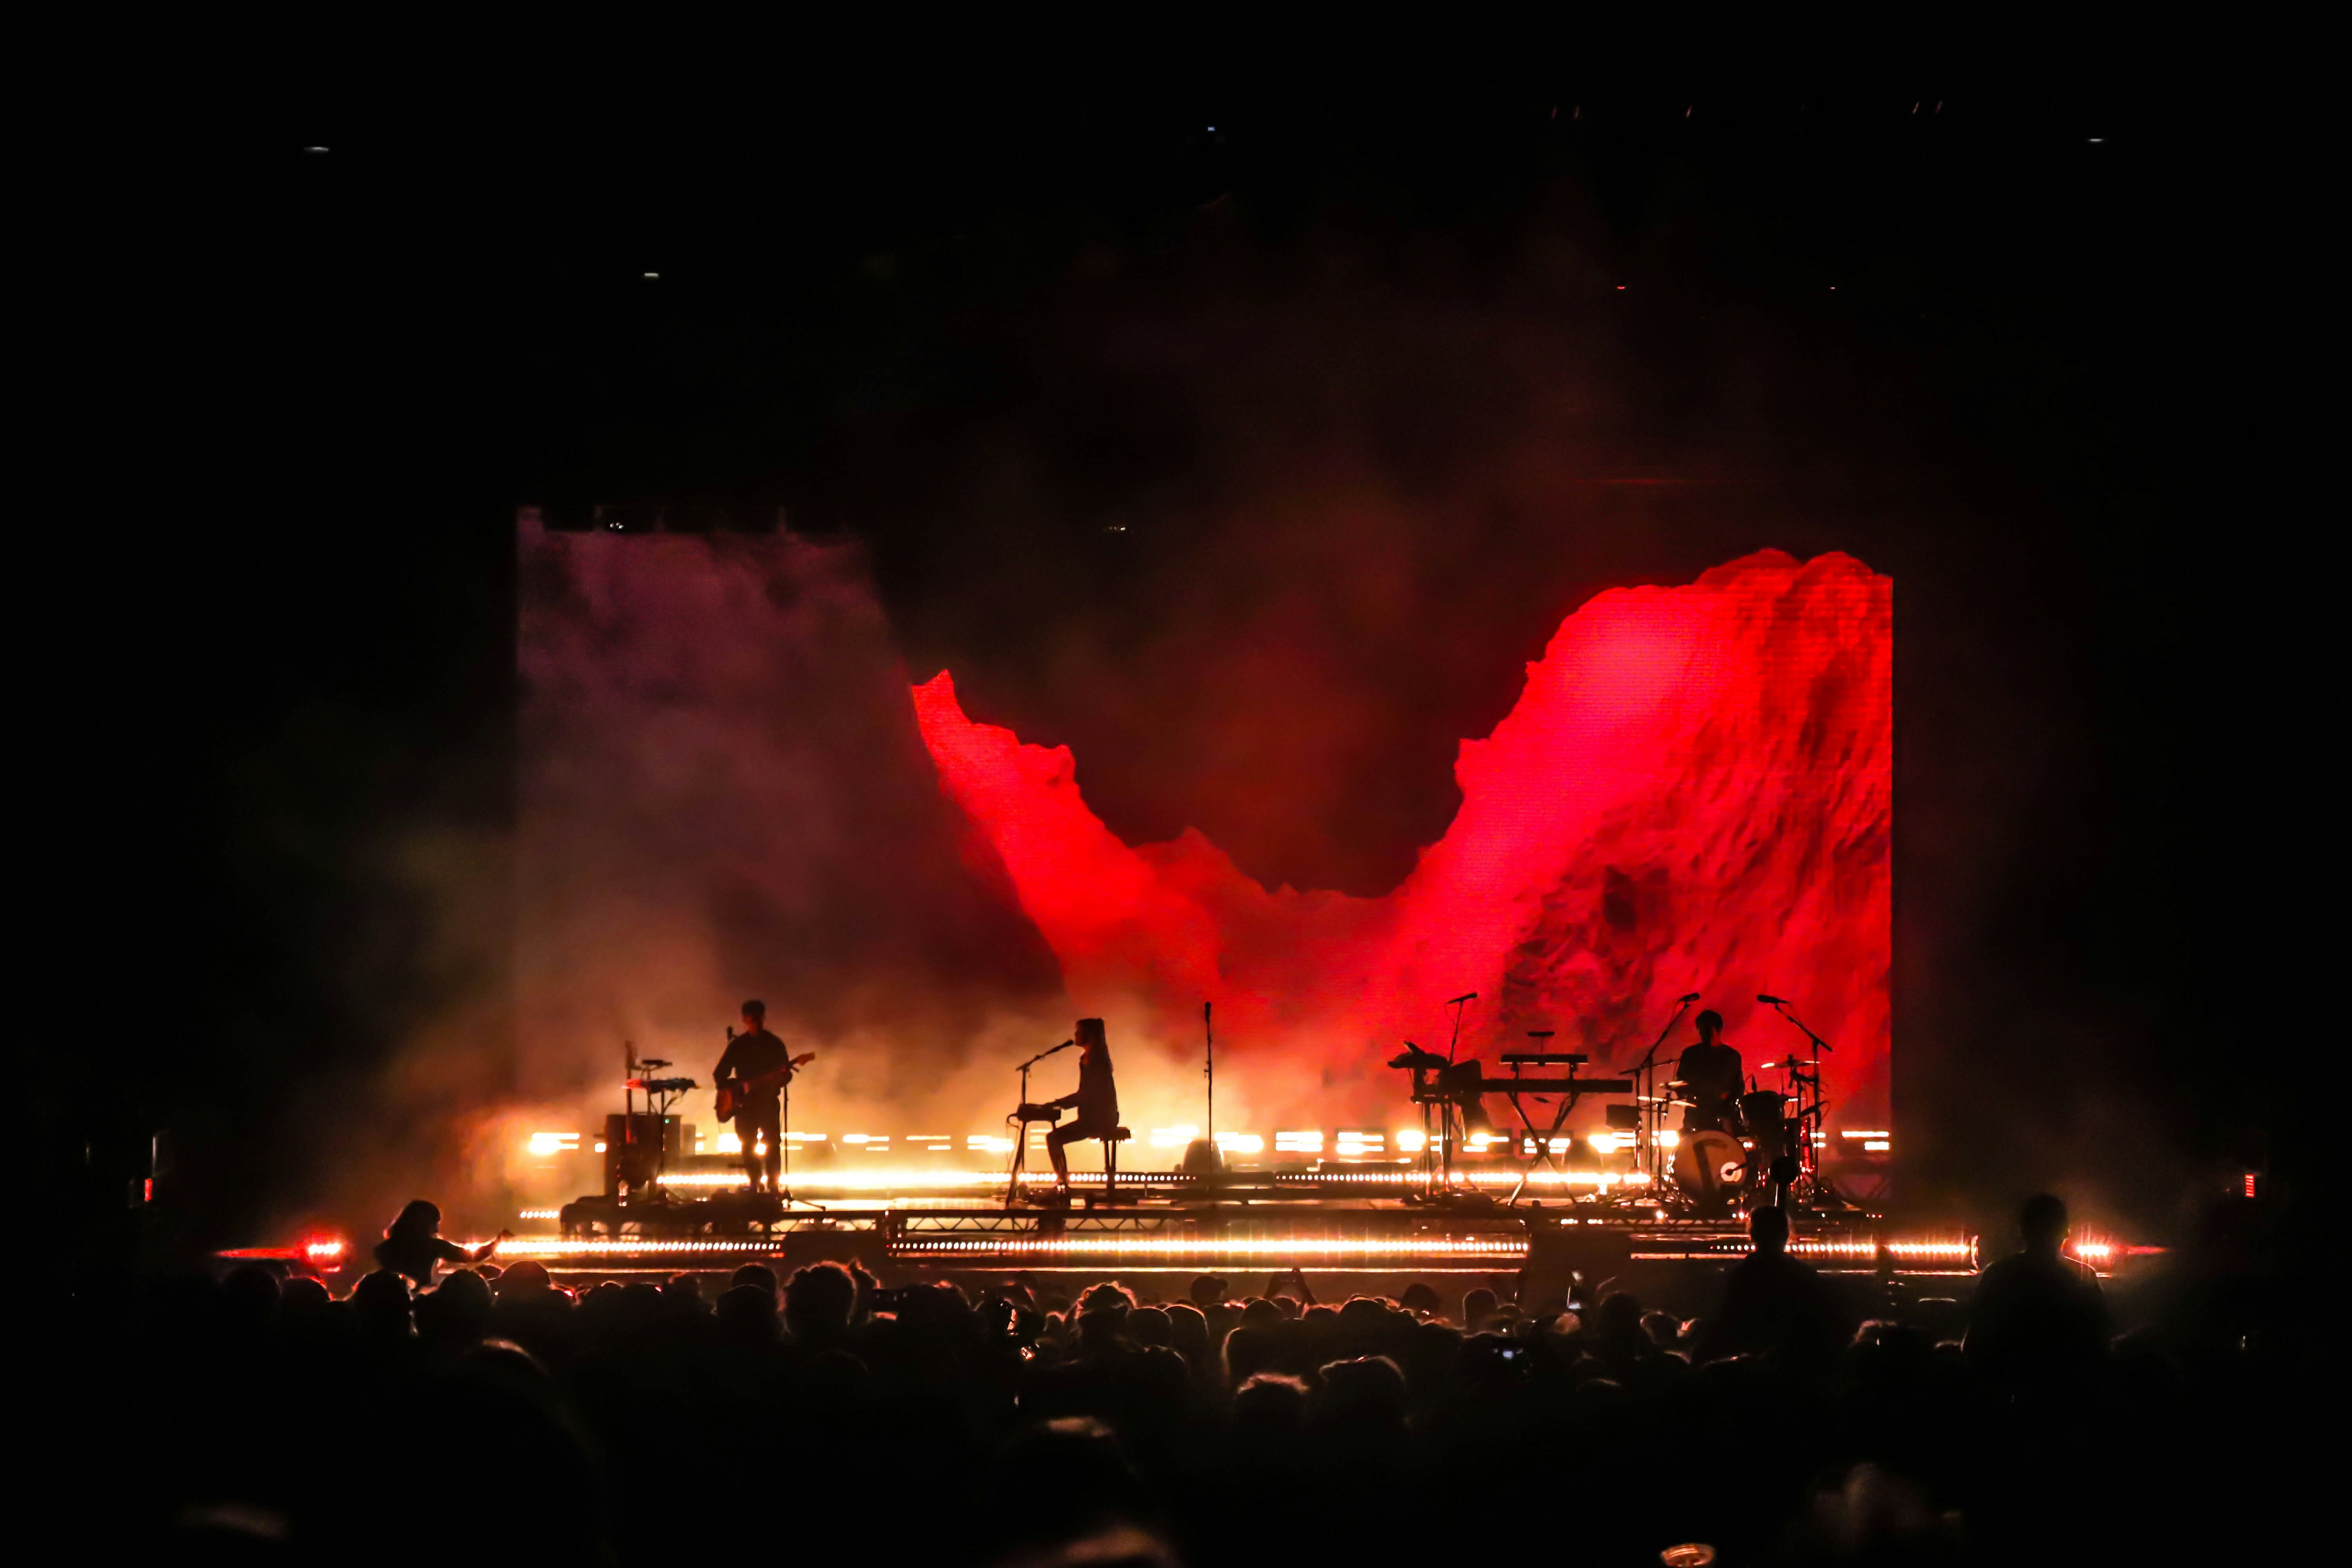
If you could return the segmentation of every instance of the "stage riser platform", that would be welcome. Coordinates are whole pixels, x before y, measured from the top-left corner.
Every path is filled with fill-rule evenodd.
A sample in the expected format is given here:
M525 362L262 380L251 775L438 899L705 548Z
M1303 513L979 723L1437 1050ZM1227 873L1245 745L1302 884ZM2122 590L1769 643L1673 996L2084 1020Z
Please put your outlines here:
M535 1259L566 1280L663 1277L677 1271L720 1277L747 1262L763 1262L782 1274L815 1261L857 1261L889 1284L943 1278L976 1290L1021 1273L1077 1284L1114 1278L1152 1285L1152 1293L1176 1300L1200 1273L1219 1274L1247 1293L1297 1268L1319 1282L1318 1294L1396 1294L1418 1279L1454 1294L1486 1283L1507 1300L1553 1303L1612 1282L1674 1312L1697 1313L1718 1297L1723 1273L1750 1249L1742 1228L1717 1221L1659 1222L1635 1212L1568 1214L1557 1209L1438 1211L1382 1201L1075 1206L1067 1211L972 1205L835 1205L822 1213L736 1194L690 1205L633 1207L588 1199L564 1209L572 1236L514 1237L501 1252L505 1260ZM1975 1238L1897 1237L1853 1222L1801 1224L1792 1252L1865 1294L1937 1294L1968 1280L1975 1267Z
M1204 1272L1226 1279L1231 1298L1299 1293L1286 1269L1090 1268L1013 1269L930 1268L880 1256L859 1259L886 1287L947 1279L973 1298L1024 1273L1035 1289L1072 1296L1097 1282L1116 1279L1147 1299L1168 1302L1189 1300L1192 1282ZM1557 1278L1523 1278L1521 1271L1465 1268L1362 1269L1309 1267L1303 1271L1317 1300L1335 1304L1360 1294L1398 1299L1414 1282L1436 1290L1444 1315L1459 1321L1462 1299L1472 1289L1491 1289L1504 1304L1556 1305L1568 1295ZM1629 1263L1622 1270L1586 1279L1578 1289L1580 1299L1606 1288L1632 1292L1644 1306L1688 1319L1714 1310L1720 1304L1727 1263ZM1975 1275L1915 1271L1893 1274L1836 1270L1824 1275L1858 1317L1882 1313L1892 1298L1966 1297L1974 1289ZM551 1271L559 1282L583 1289L606 1279L661 1281L678 1272L697 1275L708 1298L724 1289L735 1264L726 1268L562 1268ZM850 1262L852 1252L818 1250L762 1259L784 1279L794 1268L818 1261Z
M1159 1294L1181 1297L1197 1275L1213 1272L1250 1289L1298 1268L1339 1293L1395 1294L1414 1279L1444 1280L1455 1291L1490 1281L1508 1298L1546 1302L1584 1293L1610 1279L1694 1311L1718 1291L1721 1273L1750 1249L1738 1219L1675 1216L1653 1200L1554 1194L1511 1207L1481 1186L1466 1185L1431 1195L1407 1186L1400 1173L1341 1169L1308 1173L1251 1173L1206 1178L1155 1172L1109 1192L1082 1179L1067 1205L1003 1204L1001 1190L842 1195L791 1204L746 1192L581 1198L559 1210L560 1236L518 1237L502 1247L501 1261L536 1260L567 1279L724 1273L756 1260L783 1272L818 1260L857 1261L890 1283L937 1278L981 1288L1018 1273L1079 1282L1108 1278L1171 1282ZM1965 1278L1977 1264L1974 1237L1898 1234L1877 1215L1849 1208L1798 1214L1793 1255L1882 1291L1903 1278Z

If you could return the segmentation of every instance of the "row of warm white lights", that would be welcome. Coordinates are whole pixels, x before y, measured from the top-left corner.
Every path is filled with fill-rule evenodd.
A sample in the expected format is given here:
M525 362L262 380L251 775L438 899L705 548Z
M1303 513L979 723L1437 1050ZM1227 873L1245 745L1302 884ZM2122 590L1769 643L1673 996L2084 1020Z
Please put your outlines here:
M1128 1236L949 1237L908 1237L896 1244L896 1250L936 1254L1097 1256L1215 1256L1242 1258L1473 1256L1520 1259L1528 1253L1525 1241L1498 1237L1294 1238L1232 1238Z
M1227 1238L1125 1235L1099 1236L912 1237L900 1239L894 1251L933 1255L1118 1257L1345 1258L1470 1256L1496 1258L1523 1258L1528 1249L1524 1240L1496 1237L1351 1238ZM509 1237L500 1245L499 1255L509 1260L614 1254L676 1256L771 1253L774 1241L536 1237ZM1877 1241L1792 1242L1789 1251L1798 1256L1866 1259L1883 1252L1899 1259L1966 1261L1975 1258L1975 1244L1967 1240ZM2091 1244L2102 1259L2113 1253L2109 1244Z
M531 1133L526 1142L526 1152L534 1157L550 1157L580 1150L581 1134L541 1131ZM887 1152L893 1141L890 1135L851 1133L840 1135L838 1142L873 1152ZM906 1145L941 1152L953 1148L952 1135L901 1135L898 1141ZM965 1139L967 1148L996 1153L1010 1152L1013 1142L1008 1138L975 1134ZM796 1145L834 1142L832 1136L821 1132L786 1131L782 1141ZM730 1154L741 1152L740 1136L731 1131L718 1133L714 1145L717 1152ZM593 1141L592 1152L604 1153L608 1144L600 1139ZM755 1143L755 1152L765 1152L764 1138Z
M1789 1251L1799 1256L1872 1257L1881 1250L1897 1258L1962 1258L1973 1257L1976 1246L1969 1241L1889 1241L1884 1243L1867 1240L1814 1242L1800 1241L1790 1243Z
M1643 1185L1651 1180L1645 1172L1583 1171L1456 1170L1453 1174L1454 1184L1484 1187L1506 1187L1517 1185L1523 1178L1528 1186L1579 1186ZM1345 1172L1343 1180L1351 1184L1421 1185L1423 1178L1417 1171L1354 1171ZM1326 1180L1327 1176L1302 1173L1295 1179L1305 1182Z
M1893 1258L1919 1260L1971 1260L1976 1255L1976 1243L1968 1240L1885 1241L1860 1239L1834 1241L1791 1241L1786 1249L1793 1256L1847 1258L1873 1258L1882 1251ZM1742 1238L1725 1237L1713 1240L1692 1239L1682 1253L1636 1252L1634 1257L1654 1258L1698 1255L1729 1257L1746 1253L1751 1244ZM1652 1237L1651 1245L1673 1238Z
M932 1189L995 1187L1005 1181L1004 1173L898 1168L851 1172L828 1172L806 1184L809 1187L880 1191L898 1187ZM1645 1172L1543 1171L1528 1174L1528 1185L1543 1187L1643 1185L1650 1180ZM740 1173L689 1172L666 1173L656 1178L660 1184L683 1188L723 1188L744 1184ZM1417 1185L1419 1178L1412 1173L1391 1171L1349 1172L1345 1178L1350 1184ZM1456 1172L1455 1184L1481 1187L1505 1187L1517 1184L1520 1177L1514 1172ZM1049 1173L1024 1173L1023 1185L1044 1185L1054 1180ZM1074 1171L1073 1181L1090 1184L1101 1177L1100 1171Z
M898 1244L900 1250L945 1254L1178 1255L1211 1254L1249 1258L1475 1255L1500 1258L1524 1258L1528 1247L1523 1240L1492 1237L1363 1238L1229 1238L1127 1235L1043 1237L909 1237ZM611 1254L680 1255L773 1252L774 1241L534 1237L509 1238L500 1244L499 1257L512 1259Z
M1384 1154L1381 1136L1340 1133L1333 1152L1343 1158ZM1321 1132L1276 1133L1276 1152L1318 1155L1324 1150ZM1221 1152L1230 1154L1263 1153L1265 1141L1258 1134L1219 1134L1215 1142ZM1603 1132L1586 1140L1594 1152L1610 1154L1634 1147L1633 1135ZM1013 1140L975 1134L967 1140L967 1151L999 1155L1012 1152ZM1471 1152L1479 1153L1515 1142L1508 1135L1473 1134L1465 1140ZM888 1152L889 1140L879 1136L854 1135L842 1141L870 1153ZM1522 1151L1532 1153L1540 1141L1551 1152L1565 1153L1573 1146L1572 1137L1518 1141ZM740 1137L731 1131L718 1136L713 1149L720 1155L735 1155L743 1152ZM1426 1146L1420 1132L1398 1133L1398 1152L1417 1154ZM529 1152L538 1156L566 1151L539 1142L551 1134L534 1134ZM1192 1140L1153 1136L1152 1147L1182 1147ZM784 1140L793 1144L826 1142L825 1136L789 1133ZM1661 1146L1673 1148L1679 1140L1672 1131L1661 1133ZM948 1142L923 1144L933 1152L948 1152ZM767 1144L763 1138L755 1142L754 1153L765 1154ZM594 1142L593 1152L605 1152L605 1142ZM1032 1136L1033 1146L1043 1146L1042 1137Z
M1336 1152L1343 1156L1381 1154L1391 1147L1402 1153L1420 1153L1429 1145L1426 1133L1415 1128L1392 1132L1339 1130L1330 1136ZM1516 1145L1529 1152L1541 1142L1553 1152L1566 1152L1576 1140L1570 1135L1539 1140L1518 1134L1472 1133L1462 1141L1472 1152L1484 1152L1498 1145ZM1275 1131L1272 1143L1276 1152L1321 1153L1327 1139L1321 1129ZM530 1135L526 1151L536 1158L578 1151L581 1134L541 1131ZM1227 1154L1258 1154L1266 1149L1265 1136L1252 1132L1216 1133L1214 1144ZM1595 1152L1606 1153L1632 1151L1639 1142L1633 1132L1601 1131L1583 1139ZM1196 1126L1151 1128L1148 1142L1154 1148L1182 1148L1200 1136ZM995 1154L1011 1153L1014 1140L995 1134L970 1134L963 1140L966 1150ZM887 1152L894 1142L888 1134L845 1133L838 1142L868 1152ZM1864 1152L1889 1152L1890 1135L1883 1131L1841 1132L1840 1138L1860 1142ZM944 1152L954 1144L950 1135L902 1135L899 1143ZM796 1145L835 1142L831 1135L819 1132L785 1132L784 1141ZM731 1131L717 1134L715 1150L723 1155L741 1152L740 1138ZM1675 1129L1661 1129L1655 1136L1660 1148L1677 1148L1680 1135ZM1042 1147L1045 1134L1032 1131L1029 1142ZM607 1145L602 1140L593 1142L593 1152L604 1152ZM1815 1143L1826 1143L1826 1135L1815 1135ZM755 1152L766 1152L762 1142Z
M934 1188L1001 1186L1005 1177L1003 1172L947 1171L915 1168L881 1168L853 1171L826 1171L807 1184L811 1188L883 1190L902 1186ZM663 1173L655 1179L660 1185L686 1188L728 1188L746 1184L740 1171Z
M986 1188L1002 1185L1005 1179L1004 1172L888 1167L854 1171L828 1170L806 1183L809 1187L856 1190ZM1574 1171L1545 1170L1524 1173L1529 1187L1591 1187L1604 1189L1617 1185L1645 1185L1650 1178L1645 1172ZM661 1184L684 1189L722 1189L744 1184L740 1172L690 1171L662 1173L655 1179ZM1391 1170L1346 1172L1344 1180L1354 1184L1418 1185L1417 1173ZM1522 1173L1515 1171L1457 1171L1454 1183L1477 1187L1505 1187L1517 1184ZM1053 1180L1049 1173L1034 1172L1022 1173L1023 1184L1038 1185ZM1075 1171L1073 1179L1092 1184L1102 1172Z
M613 1253L672 1255L740 1253L771 1253L778 1249L776 1241L698 1240L591 1237L510 1237L500 1242L497 1257L502 1260Z

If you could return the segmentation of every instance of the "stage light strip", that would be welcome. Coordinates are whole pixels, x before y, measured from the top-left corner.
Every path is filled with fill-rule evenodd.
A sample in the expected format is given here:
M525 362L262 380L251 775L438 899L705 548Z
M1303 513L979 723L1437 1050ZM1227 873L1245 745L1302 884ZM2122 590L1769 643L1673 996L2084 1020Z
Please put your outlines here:
M1867 1240L1829 1242L1792 1242L1788 1249L1793 1256L1874 1257L1881 1249L1895 1258L1947 1260L1972 1259L1976 1249L1973 1241L1890 1241L1882 1243Z
M1368 1258L1471 1257L1521 1261L1528 1251L1525 1241L1501 1237L1289 1238L1230 1238L1129 1236L1040 1237L1032 1236L908 1237L892 1244L894 1255L1119 1258L1128 1257L1282 1258L1294 1257Z
M1005 1179L1004 1173L902 1168L859 1171L826 1171L820 1173L797 1174L791 1185L810 1191L881 1191L901 1188L916 1191L1001 1188ZM744 1174L739 1170L665 1173L656 1178L656 1184L685 1189L736 1189L747 1184ZM1098 1184L1101 1172L1077 1172L1073 1179Z
M1418 1258L1465 1257L1508 1261L1524 1260L1528 1251L1525 1241L1501 1237L1293 1238L1221 1238L1118 1236L1047 1237L1003 1235L971 1237L909 1237L891 1246L893 1255L1008 1257L1282 1258ZM605 1256L664 1256L769 1255L778 1251L781 1241L703 1240L595 1237L588 1238L513 1237L501 1244L499 1257L510 1261Z
M220 1250L214 1255L224 1259L294 1262L301 1260L320 1268L338 1267L350 1249L341 1237L312 1237L297 1246L245 1247Z
M1974 1267L1979 1245L1973 1238L1921 1240L1905 1239L1885 1241L1859 1238L1835 1241L1792 1240L1786 1248L1790 1257L1840 1259L1874 1259L1882 1254L1896 1261L1955 1263ZM1694 1240L1677 1246L1673 1237L1637 1237L1633 1258L1650 1260L1703 1258L1737 1258L1748 1254L1752 1245L1743 1237L1730 1237ZM1675 1250L1640 1250L1673 1247Z
M914 1193L1001 1189L1006 1179L1005 1172L901 1167L860 1170L830 1169L795 1173L793 1186L810 1191L905 1191ZM1396 1164L1264 1173L1272 1182L1291 1185L1370 1185L1412 1187L1424 1184L1424 1173ZM1651 1177L1643 1171L1546 1170L1524 1173L1528 1188L1647 1186ZM740 1170L689 1170L665 1173L654 1178L658 1184L683 1190L724 1190L747 1184ZM1453 1185L1471 1189L1501 1189L1518 1185L1523 1173L1518 1168L1454 1172ZM1195 1178L1172 1171L1121 1171L1119 1181L1141 1186L1188 1183ZM1099 1187L1106 1178L1103 1171L1080 1169L1071 1173L1074 1184ZM1051 1181L1050 1172L1023 1172L1022 1186L1041 1186Z
M1523 1173L1529 1187L1646 1185L1650 1179L1646 1172L1557 1171L1546 1169L1526 1173L1515 1169L1454 1172L1453 1185L1477 1188L1505 1188L1517 1185ZM1276 1183L1293 1184L1352 1184L1405 1186L1422 1186L1426 1179L1423 1173L1406 1169L1351 1169L1338 1171L1275 1173Z
M770 1240L688 1240L628 1237L509 1237L500 1243L495 1259L500 1262L587 1256L650 1255L669 1256L771 1254L780 1251L784 1238L781 1236ZM465 1245L476 1248L483 1244L478 1240Z
M2118 1258L2161 1256L2167 1249L2160 1246L2126 1244L2095 1237L2078 1237L2069 1240L2063 1249L2063 1253L2097 1270L2107 1270Z

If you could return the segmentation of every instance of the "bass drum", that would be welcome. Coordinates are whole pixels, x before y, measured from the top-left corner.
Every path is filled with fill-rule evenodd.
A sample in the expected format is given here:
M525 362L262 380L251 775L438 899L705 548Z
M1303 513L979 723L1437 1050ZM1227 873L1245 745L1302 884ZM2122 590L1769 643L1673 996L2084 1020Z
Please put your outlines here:
M1682 1193L1706 1207L1722 1206L1745 1181L1748 1153L1738 1139L1720 1130L1704 1130L1682 1134L1675 1154L1674 1177Z

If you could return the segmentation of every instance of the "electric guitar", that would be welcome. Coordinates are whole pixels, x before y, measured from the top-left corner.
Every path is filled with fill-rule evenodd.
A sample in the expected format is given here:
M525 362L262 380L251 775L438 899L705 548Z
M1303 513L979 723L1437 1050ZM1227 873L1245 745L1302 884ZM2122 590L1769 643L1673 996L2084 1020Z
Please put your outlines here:
M745 1105L782 1088L798 1068L814 1060L815 1053L808 1052L769 1072L749 1078L738 1078L720 1082L717 1088L716 1110L720 1123L730 1122Z

